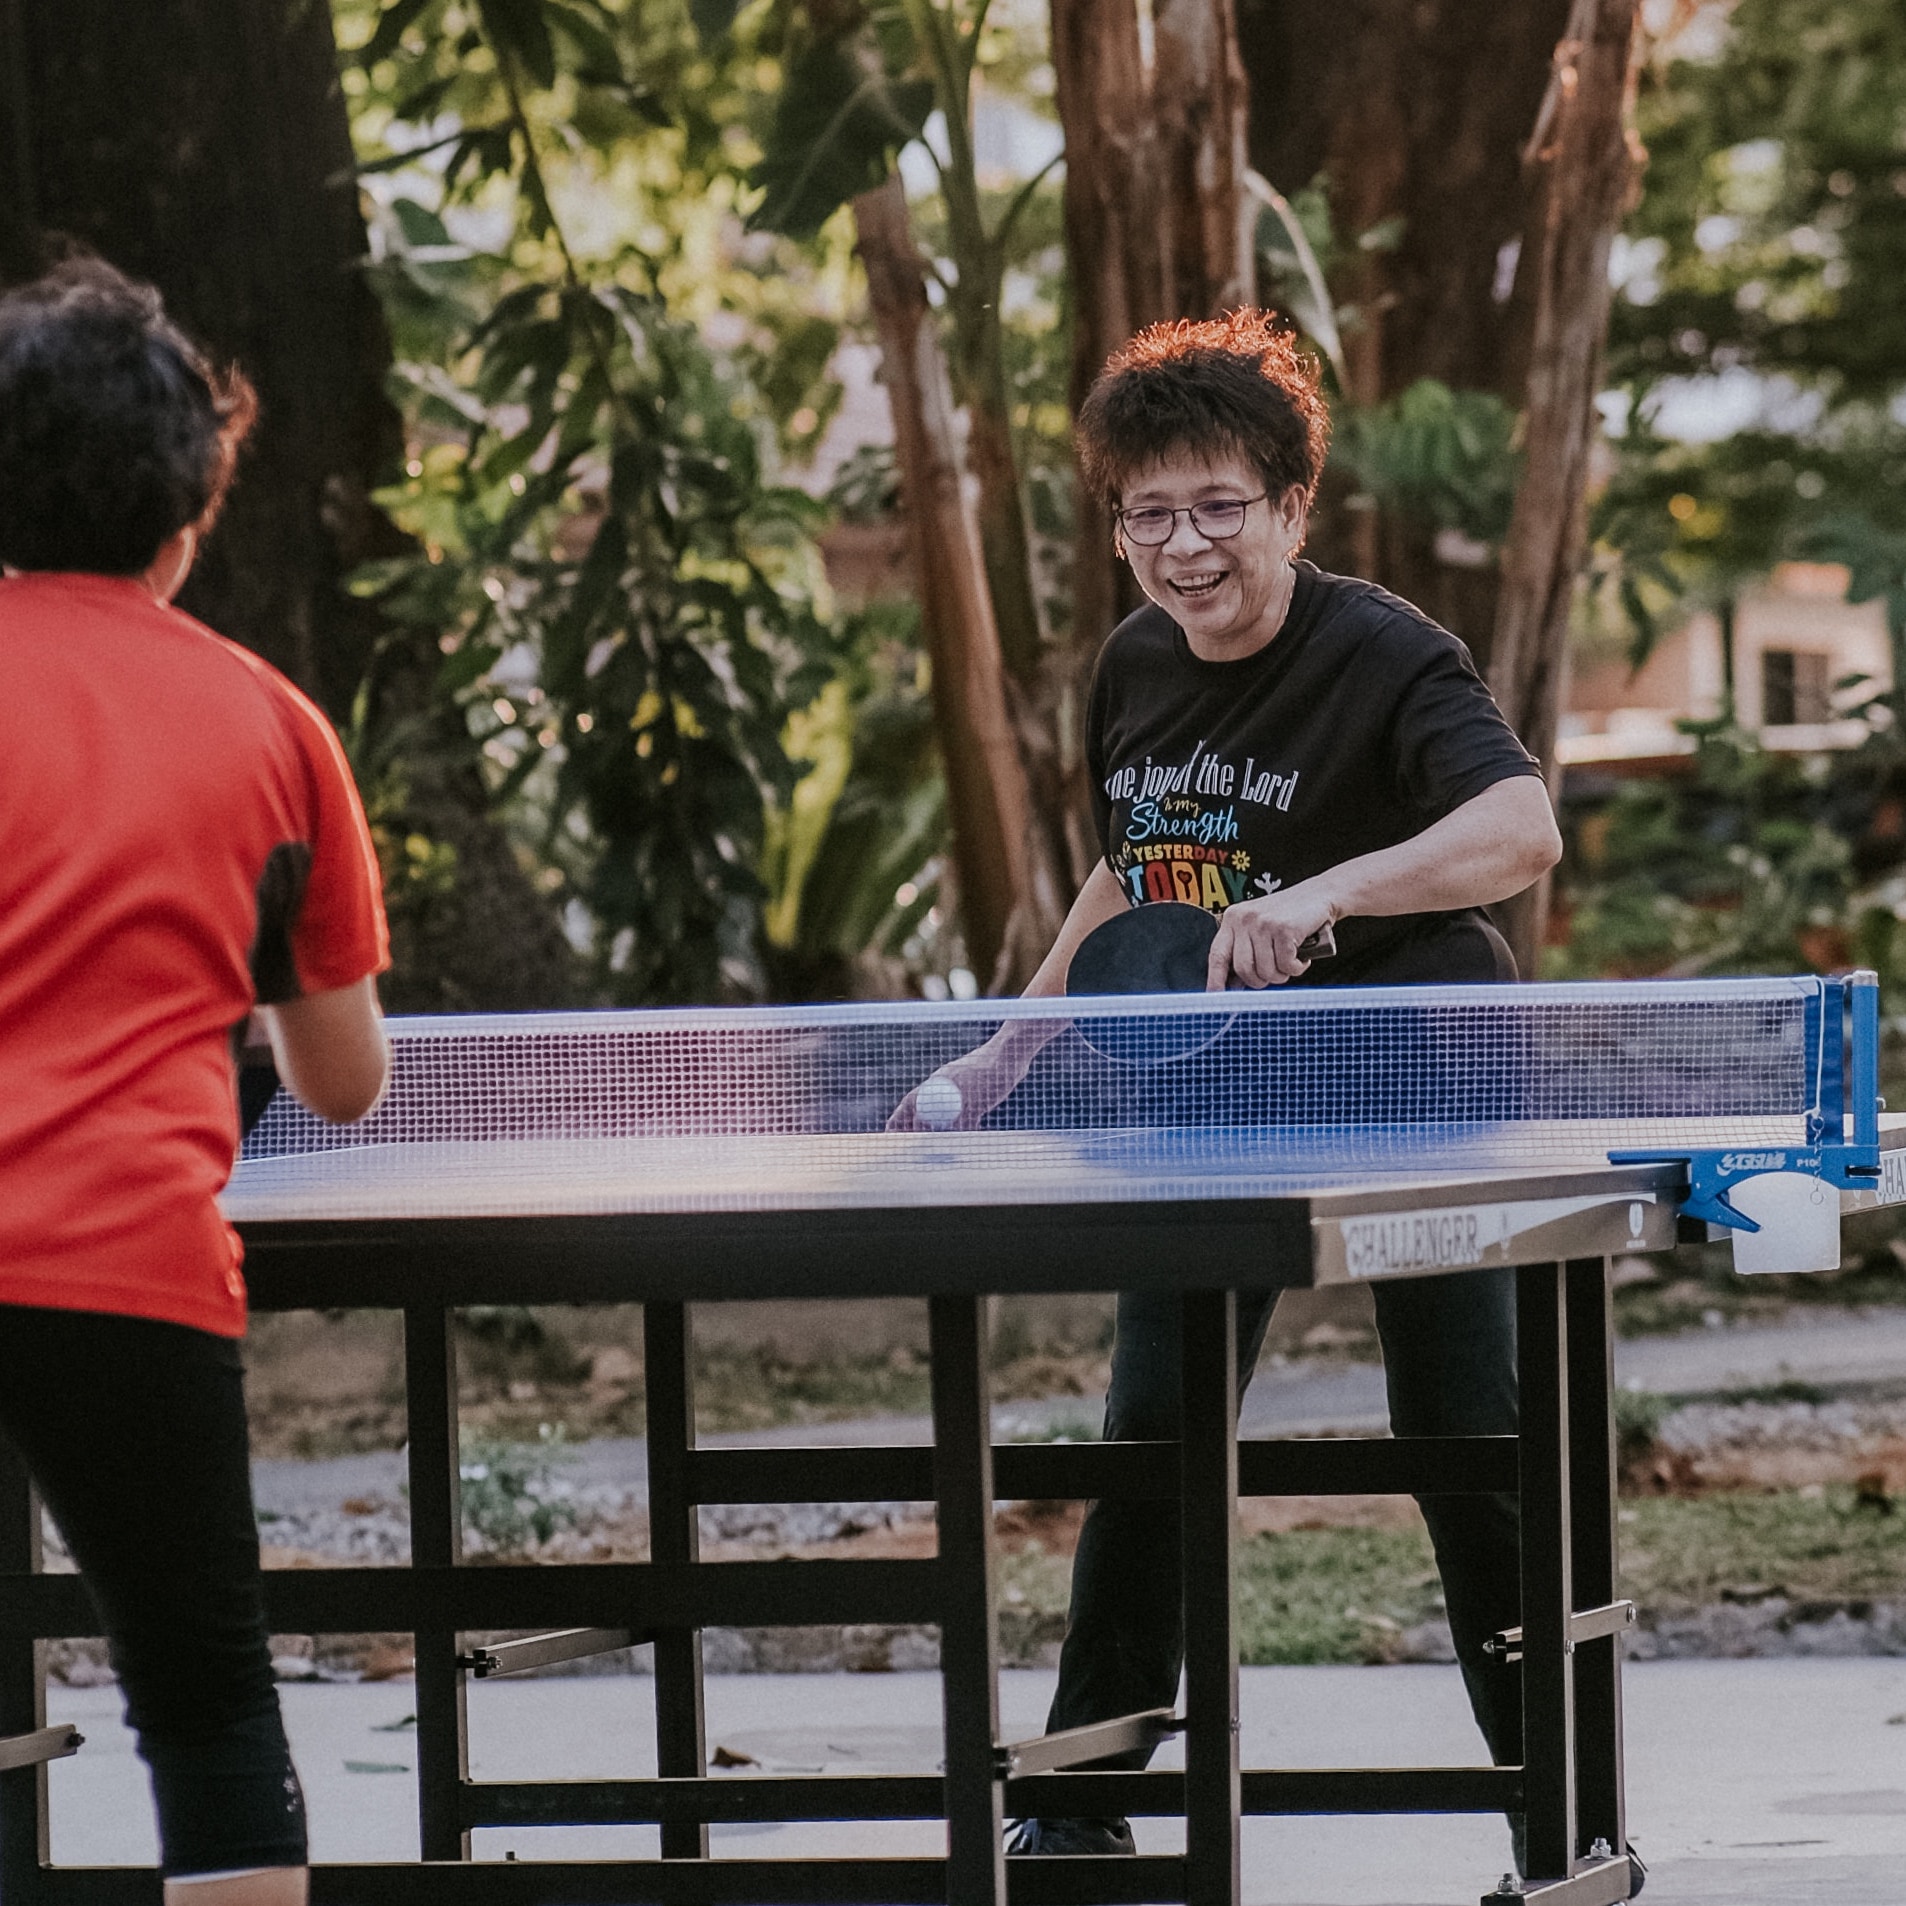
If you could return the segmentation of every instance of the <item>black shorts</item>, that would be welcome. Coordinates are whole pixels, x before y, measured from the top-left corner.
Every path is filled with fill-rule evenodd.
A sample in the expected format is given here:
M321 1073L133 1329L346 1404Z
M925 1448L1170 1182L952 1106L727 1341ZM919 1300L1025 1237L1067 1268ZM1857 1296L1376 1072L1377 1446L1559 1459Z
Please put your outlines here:
M238 1344L180 1325L96 1313L0 1306L0 1429L19 1451L97 1605L124 1695L127 1718L152 1775L165 1875L211 1874L306 1863L305 1811L280 1717L265 1622Z

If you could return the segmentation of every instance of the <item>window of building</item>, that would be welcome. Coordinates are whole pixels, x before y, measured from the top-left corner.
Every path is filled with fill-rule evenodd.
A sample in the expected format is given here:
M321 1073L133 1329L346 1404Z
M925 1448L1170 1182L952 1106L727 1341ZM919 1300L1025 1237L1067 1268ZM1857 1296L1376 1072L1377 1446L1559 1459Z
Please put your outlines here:
M1762 724L1776 726L1824 723L1832 719L1830 655L1819 652L1767 649L1761 652Z

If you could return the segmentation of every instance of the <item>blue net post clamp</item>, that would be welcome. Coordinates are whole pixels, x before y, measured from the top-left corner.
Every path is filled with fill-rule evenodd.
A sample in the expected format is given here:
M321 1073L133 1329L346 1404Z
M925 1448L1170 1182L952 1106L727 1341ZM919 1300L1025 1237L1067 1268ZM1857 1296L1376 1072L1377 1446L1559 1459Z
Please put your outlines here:
M1731 1229L1758 1233L1760 1225L1731 1204L1729 1189L1747 1178L1776 1171L1812 1175L1840 1190L1872 1189L1880 1174L1878 1067L1879 1005L1876 974L1863 970L1823 981L1818 1030L1812 1055L1814 1091L1802 1147L1756 1146L1697 1148L1681 1151L1624 1151L1608 1153L1611 1163L1675 1163L1684 1166L1689 1184L1679 1212L1685 1218Z

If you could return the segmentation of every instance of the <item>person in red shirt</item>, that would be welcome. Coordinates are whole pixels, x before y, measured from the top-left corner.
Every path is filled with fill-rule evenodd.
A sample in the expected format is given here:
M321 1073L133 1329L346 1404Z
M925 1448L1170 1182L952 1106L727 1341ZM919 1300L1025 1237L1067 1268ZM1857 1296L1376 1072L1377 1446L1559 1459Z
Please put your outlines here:
M257 404L242 375L217 368L165 318L157 293L87 259L0 298L0 1055L0 1429L22 1458L97 1603L155 1795L168 1906L298 1906L307 1896L305 1810L282 1727L268 1653L238 1345L246 1320L240 1248L217 1206L239 1139L234 1047L256 1011L286 1084L321 1117L360 1118L382 1094L388 1059L373 977L389 963L377 863L346 759L326 718L272 667L170 606L223 497Z

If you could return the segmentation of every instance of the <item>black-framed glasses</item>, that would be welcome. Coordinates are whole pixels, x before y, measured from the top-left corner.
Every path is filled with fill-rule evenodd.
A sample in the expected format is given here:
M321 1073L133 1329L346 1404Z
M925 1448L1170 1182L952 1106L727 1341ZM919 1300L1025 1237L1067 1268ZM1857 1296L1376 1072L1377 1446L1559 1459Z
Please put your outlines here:
M1189 519L1196 533L1208 540L1226 540L1237 536L1243 527L1250 504L1267 499L1268 491L1246 499L1219 498L1176 509L1156 505L1116 511L1117 524L1127 541L1138 546L1159 546L1169 541L1181 516Z

